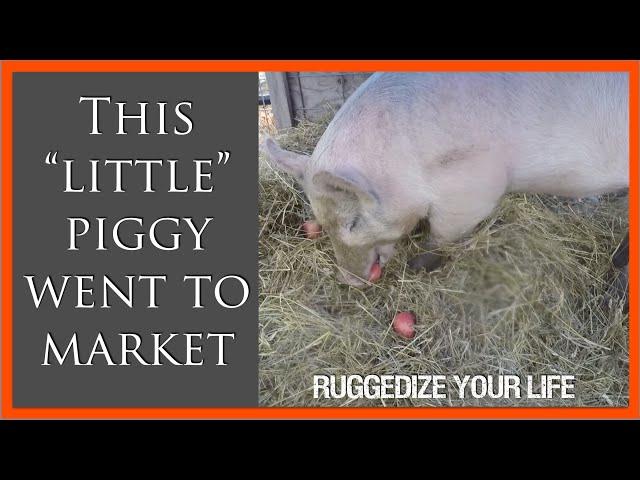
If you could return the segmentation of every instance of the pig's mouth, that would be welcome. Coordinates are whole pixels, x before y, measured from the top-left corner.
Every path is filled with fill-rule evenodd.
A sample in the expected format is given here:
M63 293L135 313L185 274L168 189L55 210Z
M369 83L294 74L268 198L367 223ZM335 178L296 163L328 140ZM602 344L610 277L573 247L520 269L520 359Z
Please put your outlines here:
M382 267L380 254L377 252L374 261L369 268L369 272L368 281L372 283L377 281L381 278L382 274Z
M377 282L381 277L383 272L382 268L388 259L388 256L383 253L379 252L377 248L375 250L374 248L371 262L365 270L366 273L361 277L346 270L342 269L341 270L343 281L351 286L360 287Z

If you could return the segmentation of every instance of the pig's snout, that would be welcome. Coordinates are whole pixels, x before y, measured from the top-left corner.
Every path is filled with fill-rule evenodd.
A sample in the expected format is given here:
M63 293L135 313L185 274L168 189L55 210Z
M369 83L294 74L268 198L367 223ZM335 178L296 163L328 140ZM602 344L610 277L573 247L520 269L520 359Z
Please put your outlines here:
M366 282L359 277L347 271L341 270L339 273L339 280L343 283L351 286L358 287L362 287L366 285Z

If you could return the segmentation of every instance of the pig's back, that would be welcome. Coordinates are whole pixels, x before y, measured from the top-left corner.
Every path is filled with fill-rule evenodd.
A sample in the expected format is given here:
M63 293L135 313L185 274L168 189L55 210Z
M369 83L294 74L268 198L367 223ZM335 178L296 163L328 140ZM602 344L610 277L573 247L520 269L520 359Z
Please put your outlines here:
M348 100L331 123L314 154L314 162L325 167L347 163L361 168L383 180L389 171L401 169L408 178L413 170L418 171L453 151L471 151L475 149L490 149L495 156L496 169L508 165L512 179L511 190L538 191L574 195L610 190L609 185L628 183L628 84L625 74L553 73L379 73L371 76Z

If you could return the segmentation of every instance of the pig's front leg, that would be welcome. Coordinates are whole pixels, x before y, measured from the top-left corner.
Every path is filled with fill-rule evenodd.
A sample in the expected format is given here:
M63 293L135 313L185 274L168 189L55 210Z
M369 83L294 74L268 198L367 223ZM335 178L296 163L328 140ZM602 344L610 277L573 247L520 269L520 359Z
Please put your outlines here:
M424 269L428 272L434 271L439 268L445 263L446 257L443 253L439 253L436 249L436 251L428 252L415 256L406 263L410 270L417 272Z
M424 241L422 246L427 252L412 257L407 263L408 268L415 272L423 270L430 272L437 270L446 262L448 257L444 252L443 247L456 241L468 230L475 226L474 219L470 219L464 222L464 225L460 224L460 219L468 217L470 215L454 215L449 212L446 213L440 210L435 210L430 216L429 220L430 226L429 237ZM450 222L453 222L456 217L458 220L458 228L452 226Z
M415 272L425 269L430 272L440 267L445 261L445 256L439 253L436 245L429 239L422 241L422 247L429 252L412 257L407 263L408 268ZM430 228L428 227L429 223L428 219L425 218L420 221L413 233L420 234L425 234Z
M470 203L473 207L453 211L449 208L441 210L434 209L433 213L430 217L430 237L424 247L429 251L423 254L416 256L409 260L407 264L410 269L417 272L423 269L430 272L440 268L448 258L441 248L455 242L469 233L483 220L490 215L492 211L497 205L501 195L490 200L485 198L483 203L479 204Z
M415 272L423 270L431 272L436 270L443 266L448 259L443 247L452 244L477 225L474 218L470 218L464 225L458 222L458 228L451 228L452 225L443 219L449 218L449 215L433 214L430 219L430 229L429 238L425 240L422 246L428 252L412 257L407 263L408 268ZM449 222L453 222L455 217L452 216ZM461 215L456 215L459 222Z
M452 244L470 232L484 218L488 215L495 206L493 203L491 207L487 206L486 211L486 215L474 210L451 212L450 210L434 212L430 217L430 234L423 247L429 251L411 258L407 263L408 268L415 272L423 270L431 272L438 269L446 262L447 257L442 247Z
M437 201L429 207L428 215L430 227L430 236L425 247L430 251L408 260L408 266L411 270L418 271L424 269L432 271L440 267L447 259L441 247L455 242L472 231L480 222L490 215L499 202L507 187L506 170L499 165L493 164L489 155L483 154L469 158L461 159L459 163L442 169L439 175L432 180L440 186Z

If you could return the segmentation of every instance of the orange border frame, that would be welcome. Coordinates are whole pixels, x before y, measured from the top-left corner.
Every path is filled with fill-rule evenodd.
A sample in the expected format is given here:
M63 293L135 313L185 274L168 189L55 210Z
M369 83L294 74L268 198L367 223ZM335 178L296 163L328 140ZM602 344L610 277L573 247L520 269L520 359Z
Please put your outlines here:
M506 419L524 418L551 419L569 418L614 419L640 417L639 391L638 268L638 237L639 69L640 63L636 61L518 61L514 60L496 61L332 60L266 60L197 61L2 61L2 322L2 418L109 419L179 419L239 418L244 419L362 418L389 419L430 418L437 419L481 418ZM629 104L630 108L630 187L629 194L630 238L629 373L629 404L627 408L611 407L524 408L514 407L424 407L368 408L346 407L308 408L302 407L198 408L19 408L12 405L12 276L12 81L14 72L247 72L270 71L347 71L458 71L605 72L625 72L629 74L630 88Z

